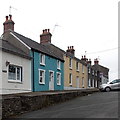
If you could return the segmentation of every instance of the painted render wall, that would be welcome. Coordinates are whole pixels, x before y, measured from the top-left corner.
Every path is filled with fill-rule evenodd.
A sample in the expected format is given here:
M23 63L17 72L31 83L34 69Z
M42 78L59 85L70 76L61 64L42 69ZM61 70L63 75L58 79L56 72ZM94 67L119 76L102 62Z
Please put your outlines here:
M5 52L2 51L2 71L6 71L7 72L2 72L2 93L5 94L17 93L26 92L31 92L31 60L26 59L12 54ZM23 71L22 73L23 77L23 78L21 83L13 82L8 81L8 66L6 66L6 61L7 61L11 62L9 63L14 65L21 66ZM1 91L1 87L0 89Z
M72 61L72 68L73 69L69 68L69 61L70 57L64 56L65 63L64 64L64 77L65 75L64 80L64 88L67 89L74 89L87 88L87 66L84 65L84 73L82 73L82 65L79 61L79 71L76 70L76 61L78 61L73 58ZM69 83L69 74L72 73L72 87ZM79 78L79 87L77 87L77 83L76 79L77 75ZM82 85L82 78L84 78L84 88Z
M61 70L58 70L57 67L57 59L53 58L49 56L45 55L45 65L40 65L40 53L36 52L33 53L34 55L33 54L34 58L34 74L33 72L34 76L34 80L33 85L34 83L34 90L32 91L48 91L49 89L49 70L55 71L54 72L54 90L63 90L64 88L64 64L65 63L61 62ZM41 69L45 70L45 84L39 84L39 69ZM56 72L60 72L61 74L61 85L57 85Z

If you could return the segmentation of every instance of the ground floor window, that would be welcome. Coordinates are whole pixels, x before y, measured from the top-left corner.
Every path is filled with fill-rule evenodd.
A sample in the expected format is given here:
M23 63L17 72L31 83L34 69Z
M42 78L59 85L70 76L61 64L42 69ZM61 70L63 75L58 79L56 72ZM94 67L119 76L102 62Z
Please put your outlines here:
M91 87L91 80L89 78L88 83L88 87Z
M8 78L9 80L17 82L18 80L18 82L22 82L22 67L13 65L9 65L8 68Z
M57 72L57 85L61 85L61 73Z
M39 83L41 84L45 84L45 70L39 69Z
M70 72L69 77L69 85L72 85L72 74Z

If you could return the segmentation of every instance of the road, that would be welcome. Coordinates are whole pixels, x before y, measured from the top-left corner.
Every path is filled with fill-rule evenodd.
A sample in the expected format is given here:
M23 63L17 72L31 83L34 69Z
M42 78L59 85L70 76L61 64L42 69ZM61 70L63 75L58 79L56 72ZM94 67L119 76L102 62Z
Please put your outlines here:
M118 92L116 91L112 91L114 92L99 92L91 94L87 95L89 96L78 97L69 101L59 104L45 108L44 108L40 110L31 112L17 116L17 118L118 118Z

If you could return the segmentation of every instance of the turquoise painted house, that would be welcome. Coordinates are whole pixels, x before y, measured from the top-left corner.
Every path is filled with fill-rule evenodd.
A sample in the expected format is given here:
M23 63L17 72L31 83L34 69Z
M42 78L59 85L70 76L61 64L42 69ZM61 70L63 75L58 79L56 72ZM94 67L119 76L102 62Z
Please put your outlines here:
M43 32L40 36L40 43L34 41L20 34L15 32L13 28L14 28L14 22L12 21L7 23L7 20L5 25L6 30L2 36L3 38L7 40L14 45L19 48L23 48L22 49L24 52L32 57L31 64L31 77L32 81L31 82L32 86L32 91L40 91L59 90L63 90L64 88L64 59L63 57L64 51L55 46L51 43L51 39L52 35L48 29L43 30ZM8 29L7 30L7 25L9 25ZM26 73L27 75L27 70ZM9 28L10 26L11 28Z

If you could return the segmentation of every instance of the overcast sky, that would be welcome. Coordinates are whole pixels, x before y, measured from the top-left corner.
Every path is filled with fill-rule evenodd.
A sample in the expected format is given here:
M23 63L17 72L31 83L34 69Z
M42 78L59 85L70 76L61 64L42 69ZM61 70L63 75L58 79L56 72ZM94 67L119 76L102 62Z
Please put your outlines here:
M47 29L49 28L52 34L52 43L57 46L66 51L68 46L74 46L75 50L75 56L79 58L86 53L87 58L91 58L92 59L92 63L94 64L94 60L95 58L99 58L99 64L100 64L110 69L109 75L109 79L112 80L118 78L118 22L118 1L120 0L1 0L0 15L0 36L3 32L3 23L5 20L5 16L10 14L11 13L13 17L13 21L15 22L15 31L38 42L40 41L40 37L39 37L42 32L43 29ZM9 9L10 6L12 6L11 11Z

